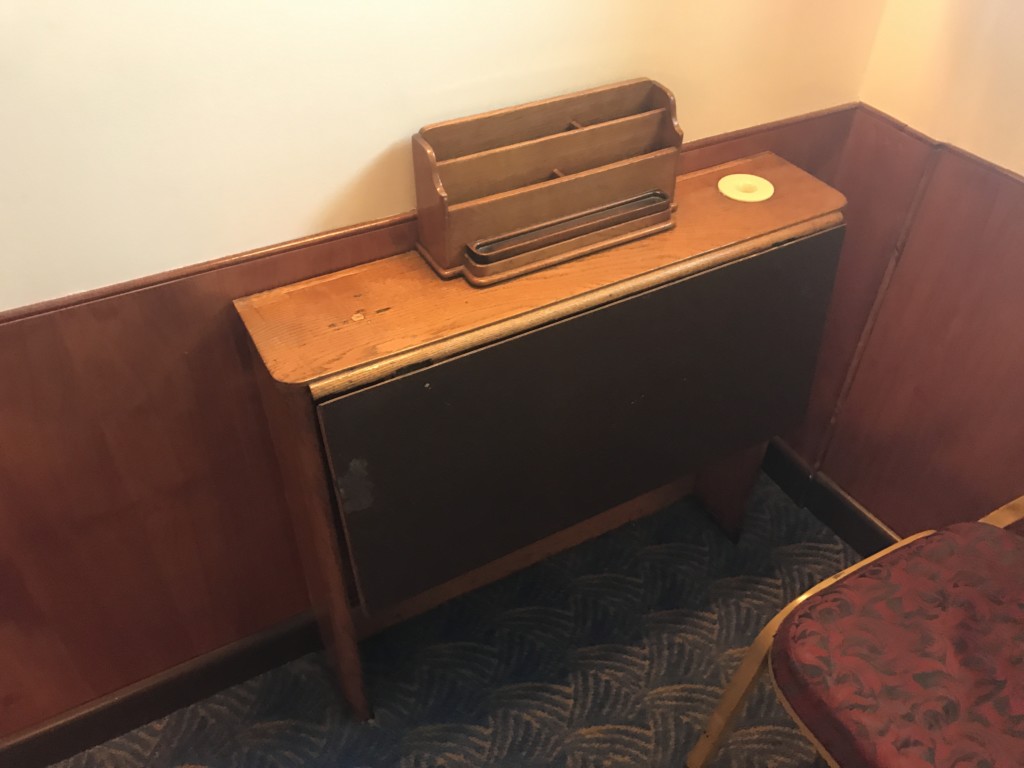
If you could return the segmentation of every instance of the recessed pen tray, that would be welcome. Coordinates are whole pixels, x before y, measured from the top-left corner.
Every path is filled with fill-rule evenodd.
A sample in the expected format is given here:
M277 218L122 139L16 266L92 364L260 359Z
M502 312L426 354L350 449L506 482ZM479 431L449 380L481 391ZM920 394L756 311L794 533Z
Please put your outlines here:
M473 284L485 285L672 227L675 172L682 135L675 118L674 98L666 88L650 80L640 79L425 127L412 138L418 211L418 250L442 278L462 275Z
M671 227L671 202L662 191L653 191L643 195L493 238L478 241L467 246L466 278L472 282L483 285L556 263Z

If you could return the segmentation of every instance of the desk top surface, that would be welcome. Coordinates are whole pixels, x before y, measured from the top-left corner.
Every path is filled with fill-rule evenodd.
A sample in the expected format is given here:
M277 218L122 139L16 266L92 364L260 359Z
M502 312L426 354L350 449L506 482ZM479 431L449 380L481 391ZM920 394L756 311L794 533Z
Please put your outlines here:
M433 362L652 287L734 261L786 241L831 228L842 222L841 210L846 201L842 194L773 154L765 153L679 177L676 188L676 226L672 230L480 289L461 279L441 280L415 251L398 255L236 300L236 307L271 375L281 383L307 386L315 398L337 394L383 379L407 367ZM731 201L717 191L717 180L729 173L751 173L765 177L775 185L775 196L761 204Z

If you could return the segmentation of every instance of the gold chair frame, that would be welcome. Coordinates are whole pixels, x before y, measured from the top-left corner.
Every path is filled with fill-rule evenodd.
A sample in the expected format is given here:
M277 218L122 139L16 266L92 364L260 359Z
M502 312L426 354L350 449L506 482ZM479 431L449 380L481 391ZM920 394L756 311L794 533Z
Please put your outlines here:
M767 669L777 696L790 716L826 762L834 768L841 768L835 760L820 743L811 731L793 711L786 698L779 689L770 667L770 652L776 632L788 614L807 599L819 593L841 579L909 544L933 534L933 529L910 536L822 581L784 607L760 632L748 650L718 702L698 740L687 756L685 768L704 768L713 759L763 672ZM979 522L1002 528L1024 519L1024 495L981 518Z

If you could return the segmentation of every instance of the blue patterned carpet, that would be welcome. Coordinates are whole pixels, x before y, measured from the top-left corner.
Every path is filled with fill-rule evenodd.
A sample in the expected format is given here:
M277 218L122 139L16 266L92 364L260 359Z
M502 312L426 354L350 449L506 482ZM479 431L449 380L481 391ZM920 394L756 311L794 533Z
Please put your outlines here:
M321 654L308 655L58 764L63 768L162 768L201 766L211 768L293 768L304 766L351 768L458 768L679 766L746 646L777 609L822 578L857 560L854 552L764 478L755 489L741 541L734 545L715 529L696 502L685 501L452 602L366 642L364 650L375 721L365 724L352 721L340 705ZM763 681L715 765L724 766L816 766L815 754L776 701L769 684Z

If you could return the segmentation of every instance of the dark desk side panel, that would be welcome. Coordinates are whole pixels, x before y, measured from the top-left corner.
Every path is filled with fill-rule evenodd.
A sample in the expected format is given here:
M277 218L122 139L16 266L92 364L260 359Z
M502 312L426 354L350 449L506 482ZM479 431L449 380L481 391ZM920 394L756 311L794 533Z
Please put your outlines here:
M669 481L703 464L794 426L804 413L842 236L837 228L600 308L321 404L321 421L342 501L349 546L367 610L372 611L452 578Z

